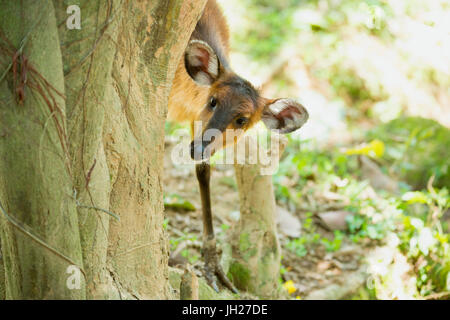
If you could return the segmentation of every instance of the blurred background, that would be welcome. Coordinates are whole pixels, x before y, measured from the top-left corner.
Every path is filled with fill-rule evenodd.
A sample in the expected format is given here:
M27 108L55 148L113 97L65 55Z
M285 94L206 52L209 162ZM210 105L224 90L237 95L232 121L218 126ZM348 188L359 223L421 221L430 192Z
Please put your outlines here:
M334 299L450 299L449 197L450 175L450 0L360 0L220 0L230 26L232 47L231 64L236 72L256 85L266 98L291 97L298 99L309 111L310 119L302 129L288 136L289 143L283 155L278 172L273 178L278 208L278 224L283 252L280 279L287 297L301 299L313 298ZM178 167L166 160L165 189L171 192L165 196L167 216L165 225L171 237L171 262L187 261L195 266L200 256L201 239L200 204L193 167ZM227 231L239 217L238 195L232 167L217 166L212 182L212 193L219 240L226 238ZM172 135L179 126L169 123L166 127L166 147L170 154Z

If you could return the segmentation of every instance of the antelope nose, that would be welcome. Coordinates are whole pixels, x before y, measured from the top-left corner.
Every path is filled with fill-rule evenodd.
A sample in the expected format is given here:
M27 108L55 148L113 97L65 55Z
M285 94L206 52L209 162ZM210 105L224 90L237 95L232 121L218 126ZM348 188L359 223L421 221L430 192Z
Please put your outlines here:
M191 158L194 160L202 160L204 157L204 153L206 146L201 142L203 141L195 141L195 140L191 142L190 150L191 148Z

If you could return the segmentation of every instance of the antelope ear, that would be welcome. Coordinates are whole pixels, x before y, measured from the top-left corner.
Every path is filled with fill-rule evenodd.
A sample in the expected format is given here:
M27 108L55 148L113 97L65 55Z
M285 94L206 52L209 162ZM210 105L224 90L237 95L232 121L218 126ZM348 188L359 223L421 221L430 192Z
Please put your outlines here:
M271 100L265 105L261 120L265 123L266 127L272 130L278 130L282 133L288 133L296 130L303 126L303 124L307 121L309 116L307 110L299 103L291 99L274 99L276 100Z
M209 86L217 80L219 73L219 61L217 56L212 48L205 42L198 40L191 40L189 43L185 52L185 65L187 72L190 76L197 84L205 86Z

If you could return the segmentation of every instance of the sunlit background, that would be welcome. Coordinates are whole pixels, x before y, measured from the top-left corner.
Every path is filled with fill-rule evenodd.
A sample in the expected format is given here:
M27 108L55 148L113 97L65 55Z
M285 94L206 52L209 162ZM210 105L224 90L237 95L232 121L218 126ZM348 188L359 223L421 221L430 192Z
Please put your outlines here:
M307 107L311 117L305 127L289 136L290 143L285 151L278 173L273 177L279 211L280 241L284 249L280 280L290 298L429 299L450 297L449 205L450 167L450 2L442 0L364 0L317 0L220 0L232 33L231 65L236 72L260 88L264 97L294 97ZM200 208L190 170L183 173L167 164L166 190L178 190L166 196L167 226L171 235L171 250L195 265L198 260L198 239L200 231L194 222ZM215 184L220 191L220 201L214 202L220 223L216 226L224 235L238 216L237 194L232 168L219 170ZM175 126L167 124L168 142ZM193 212L187 219L181 208Z

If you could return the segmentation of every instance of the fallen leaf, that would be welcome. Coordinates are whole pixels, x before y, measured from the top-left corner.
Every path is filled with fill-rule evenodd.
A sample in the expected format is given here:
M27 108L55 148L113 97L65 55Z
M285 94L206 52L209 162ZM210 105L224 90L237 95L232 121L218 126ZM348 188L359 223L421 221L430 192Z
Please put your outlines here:
M329 230L346 230L347 228L346 217L353 214L350 211L340 210L336 211L330 211L319 213L318 216Z
M398 183L394 180L382 172L376 163L367 157L361 155L360 160L361 170L363 179L368 180L371 186L376 189L380 189L388 191L394 193L398 193Z
M317 270L320 272L322 272L330 268L331 267L331 263L328 261L320 261L317 265Z
M281 207L277 206L277 216L276 220L278 225L278 230L285 235L291 237L296 238L300 237L301 233L301 224L298 218L294 216L288 211L285 209Z

